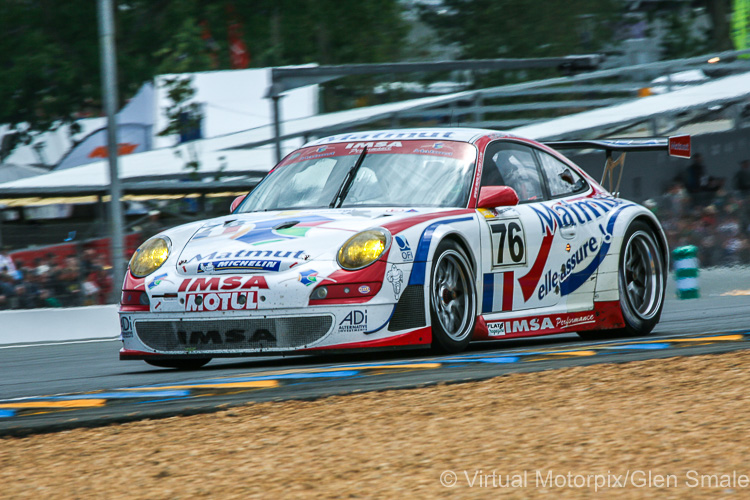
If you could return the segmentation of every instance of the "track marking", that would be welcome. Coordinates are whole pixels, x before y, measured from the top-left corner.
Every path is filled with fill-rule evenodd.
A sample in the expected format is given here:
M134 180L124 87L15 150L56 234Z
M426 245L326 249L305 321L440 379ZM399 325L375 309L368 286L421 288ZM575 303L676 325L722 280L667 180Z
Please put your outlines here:
M122 403L117 400L126 400L130 404L139 404L232 394L241 394L254 389L276 388L282 386L285 380L292 380L291 386L320 379L359 377L383 374L390 370L427 370L474 363L508 364L521 362L552 361L565 358L585 357L610 354L617 351L670 349L688 344L692 346L725 342L750 341L750 332L739 333L689 334L651 339L644 338L593 342L575 347L553 346L535 349L519 348L505 350L503 354L495 353L477 353L441 358L424 358L418 362L409 360L354 364L326 365L316 368L298 368L248 373L237 375L125 388L82 394L63 394L12 399L0 402L0 418L4 419L51 413L67 412ZM110 342L117 339L92 339L87 340L53 343L5 346L0 348L9 348L101 342Z
M427 362L429 363L390 364L347 365L317 369L295 369L265 372L258 372L252 375L244 374L234 376L220 377L213 379L202 379L184 382L178 385L186 387L192 387L196 385L212 387L216 387L220 384L229 384L243 382L251 382L280 379L303 379L316 378L339 377L343 378L358 375L360 370L399 369L433 369L441 367L441 363ZM172 388L176 386L171 383L123 388L117 390L151 390Z
M128 391L132 390L136 391L163 390L200 389L223 389L246 388L254 388L258 389L267 388L275 388L279 386L278 380L266 380L264 381L232 382L228 383L223 382L217 383L194 384L182 385L175 385L154 387L126 388L122 390Z
M598 347L598 349L605 350L651 350L668 349L670 346L670 344L665 342L659 342L657 343L644 343L630 344L610 346L606 346Z
M666 339L659 341L655 340L651 341L647 341L644 343L671 342L700 342L723 341L739 341L744 339L744 335L726 335L724 336L712 336L706 337L684 338L680 338Z
M597 351L587 350L582 350L580 351L555 352L546 353L549 355L562 356L593 356L597 354Z
M7 409L43 408L77 408L100 407L104 407L107 401L106 399L85 399L81 400L48 401L21 402L0 404L0 408Z
M411 364L376 364L356 366L350 367L361 370L370 369L428 369L439 368L441 365L441 363L415 363Z
M177 397L188 396L191 392L184 390L162 390L155 392L121 392L117 391L111 392L99 392L87 394L71 395L65 395L49 397L44 399L56 400L101 399L124 399L141 398L164 397Z

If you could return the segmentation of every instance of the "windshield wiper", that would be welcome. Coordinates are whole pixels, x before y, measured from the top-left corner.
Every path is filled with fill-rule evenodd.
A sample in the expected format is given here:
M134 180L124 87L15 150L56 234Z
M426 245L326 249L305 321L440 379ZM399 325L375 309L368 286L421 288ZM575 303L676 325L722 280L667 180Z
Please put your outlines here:
M367 152L367 146L365 146L362 152L356 161L354 165L349 171L338 191L336 195L329 205L329 208L340 208L349 191L358 171L362 164Z

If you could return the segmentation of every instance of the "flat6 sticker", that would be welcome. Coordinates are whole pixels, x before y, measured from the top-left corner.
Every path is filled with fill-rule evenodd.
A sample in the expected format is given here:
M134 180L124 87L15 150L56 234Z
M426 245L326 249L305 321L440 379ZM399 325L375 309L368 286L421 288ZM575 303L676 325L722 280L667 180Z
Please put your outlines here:
M526 261L526 248L524 231L520 219L514 218L498 221L493 221L489 223L491 232L492 248L493 268L525 265Z

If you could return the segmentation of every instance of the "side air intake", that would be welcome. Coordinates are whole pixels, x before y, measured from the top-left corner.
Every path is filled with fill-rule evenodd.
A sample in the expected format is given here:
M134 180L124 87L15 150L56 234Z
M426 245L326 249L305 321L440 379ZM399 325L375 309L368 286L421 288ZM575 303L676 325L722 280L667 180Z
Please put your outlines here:
M423 285L411 285L406 287L401 297L396 306L395 310L388 327L388 331L394 331L417 328L425 326L426 322L425 318L424 291Z

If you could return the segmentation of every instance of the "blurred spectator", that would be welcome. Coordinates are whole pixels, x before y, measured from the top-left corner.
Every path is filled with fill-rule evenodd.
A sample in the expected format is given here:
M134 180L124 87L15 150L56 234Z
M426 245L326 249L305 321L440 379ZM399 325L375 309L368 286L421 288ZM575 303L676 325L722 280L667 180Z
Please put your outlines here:
M683 176L683 183L690 195L698 193L702 190L703 183L706 176L703 161L702 153L696 153L693 157L693 161L686 169Z
M674 183L663 196L657 199L657 212L668 239L670 251L679 246L694 245L699 248L698 255L701 267L750 264L750 191L739 190L738 173L732 185L738 189L734 191L726 190L722 185L714 192L706 191L701 194L707 195L701 203L693 204L684 203L684 195L678 182ZM742 170L747 171L750 178L750 165L743 166Z
M690 195L693 205L706 206L712 203L715 193L722 189L724 185L724 179L708 175L706 168L703 162L703 157L701 153L696 153L693 157L693 161L682 174L682 182Z
M664 209L668 212L670 212L681 218L688 208L689 196L682 183L676 180L672 185L664 197L665 205Z
M44 307L48 308L55 307L63 307L59 300L51 295L49 289L41 289L39 297L40 301L39 302L39 307Z
M747 195L750 191L750 160L745 159L740 164L740 169L735 176L734 183L734 187L743 195Z
M0 310L7 309L11 309L11 300L15 294L15 290L12 279L7 273L0 270Z
M20 263L13 263L11 259L3 254L0 269L0 310L9 309L26 309L44 307L68 307L99 304L106 304L109 299L112 289L111 267L107 261L107 257L93 249L86 249L78 256L59 257L52 253L36 258L32 262Z
M16 278L20 280L20 277L13 261L10 257L0 252L0 273L4 273Z

